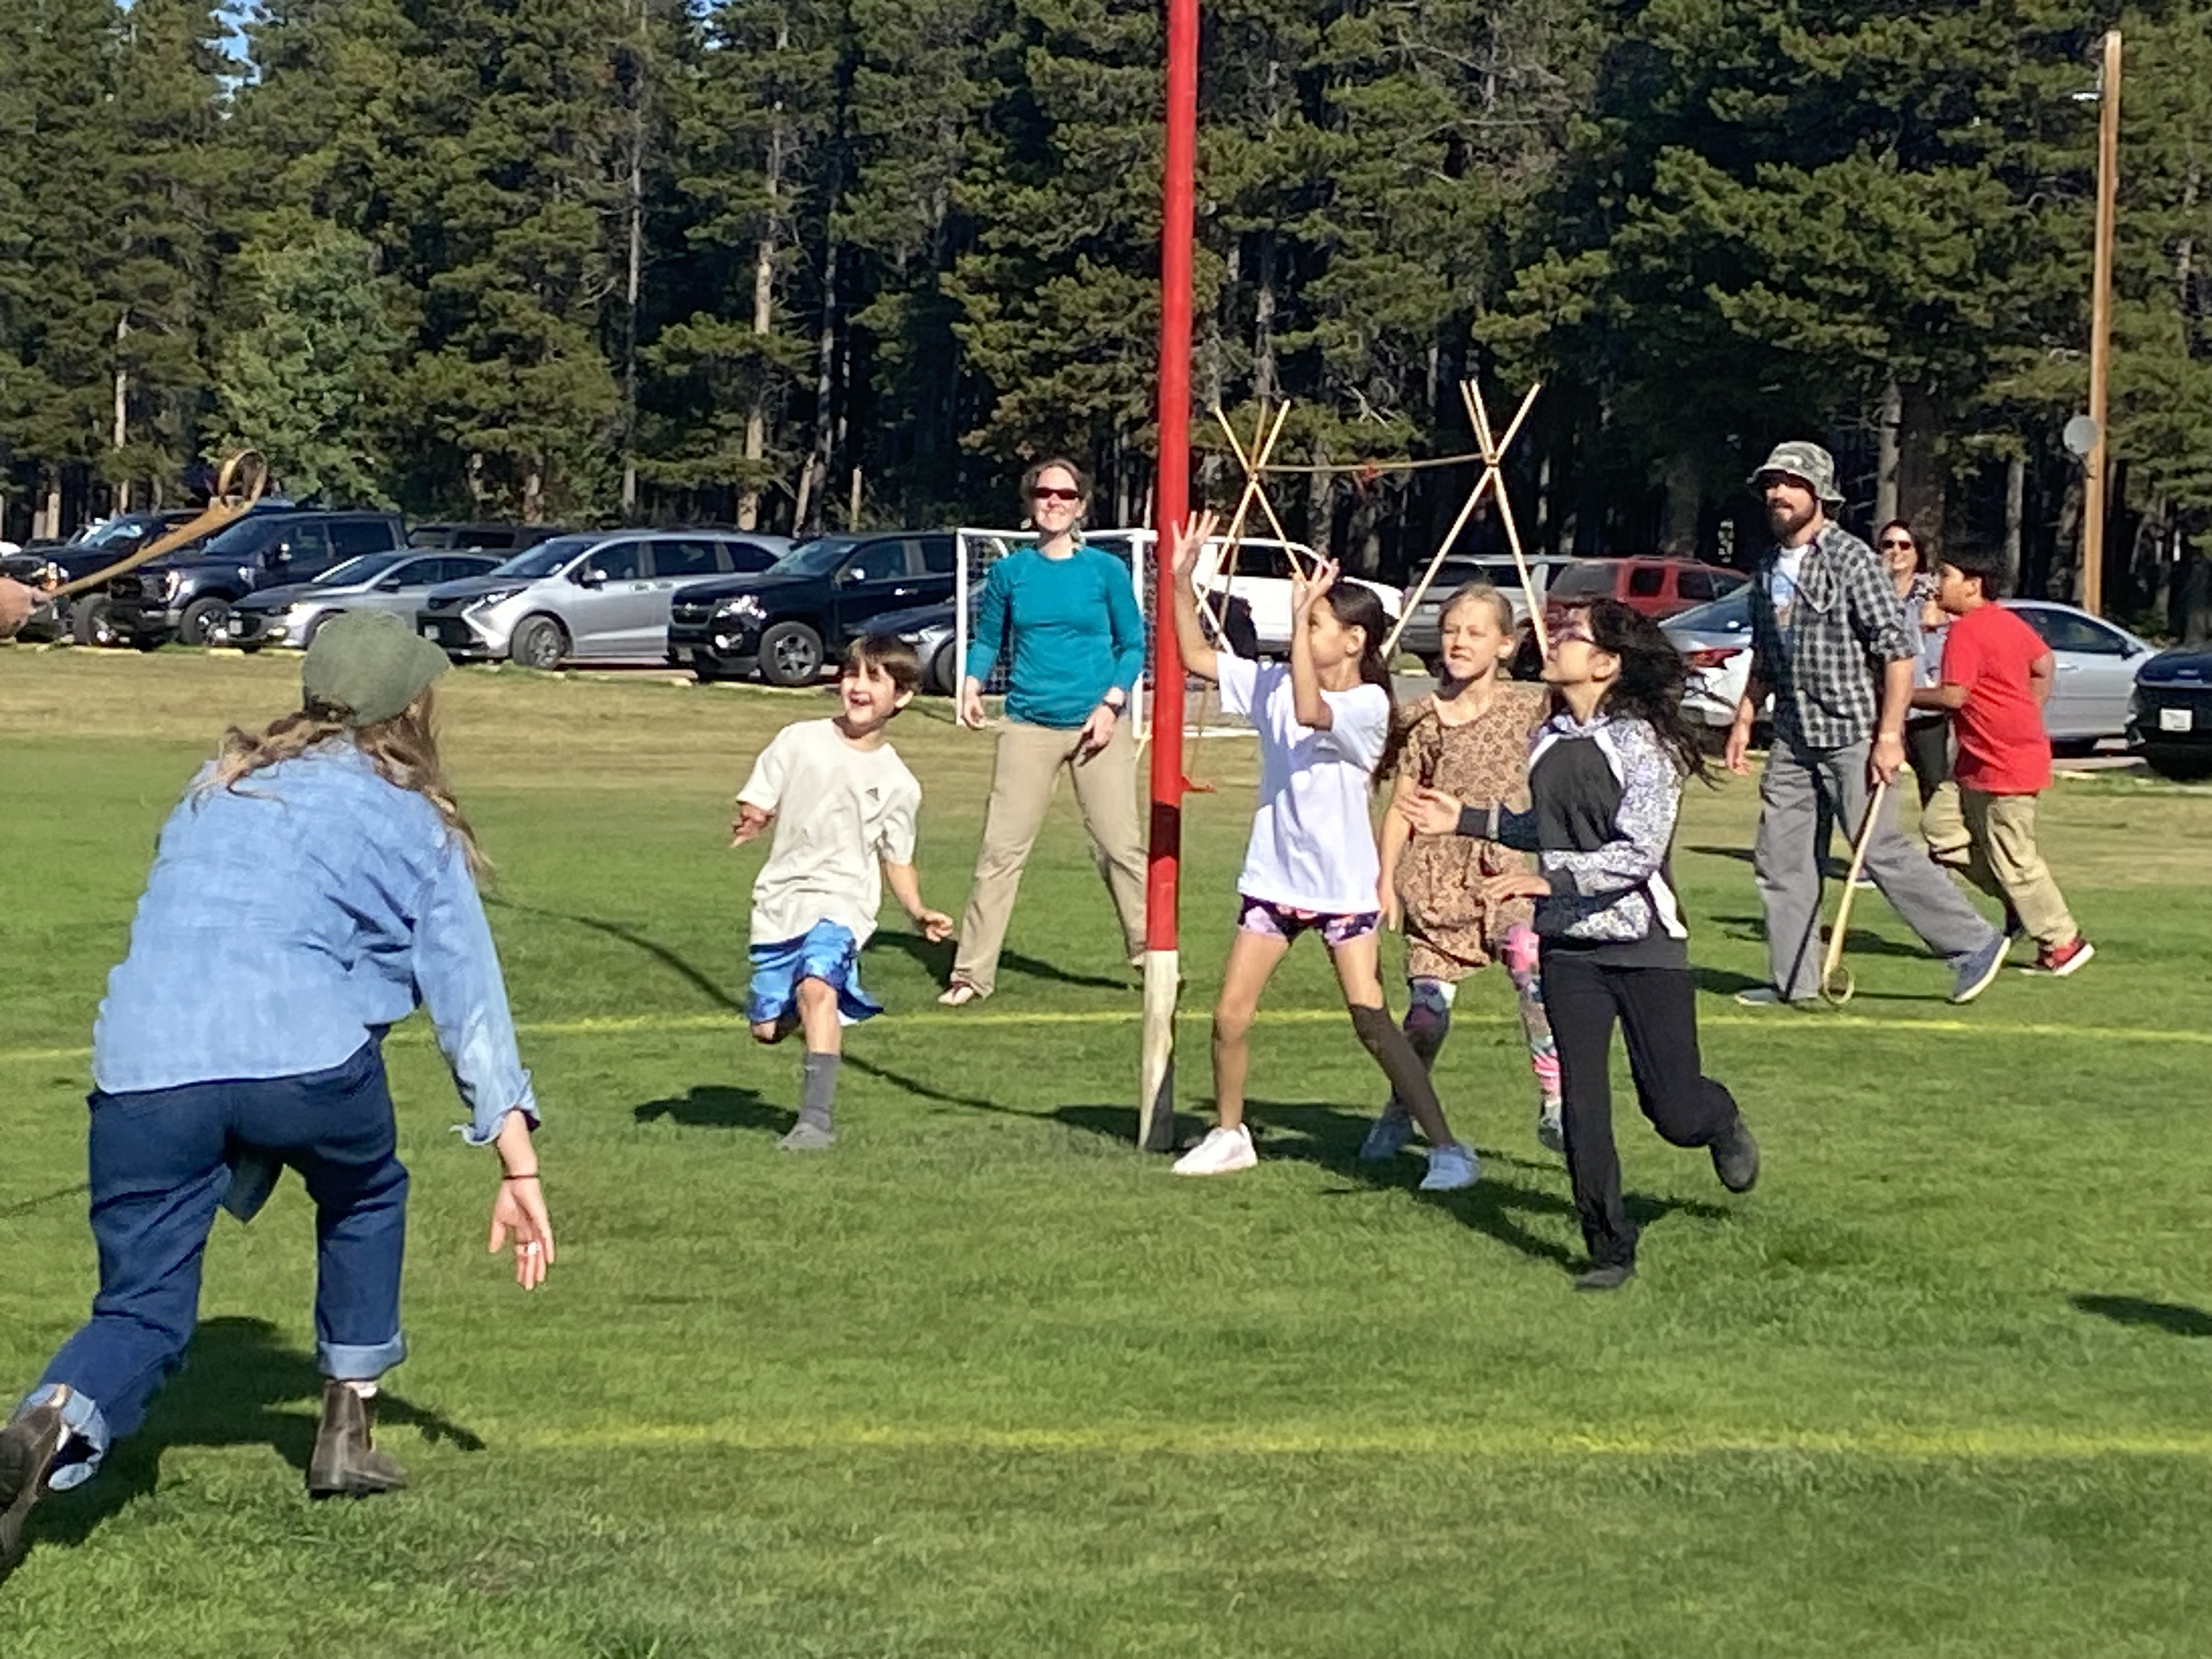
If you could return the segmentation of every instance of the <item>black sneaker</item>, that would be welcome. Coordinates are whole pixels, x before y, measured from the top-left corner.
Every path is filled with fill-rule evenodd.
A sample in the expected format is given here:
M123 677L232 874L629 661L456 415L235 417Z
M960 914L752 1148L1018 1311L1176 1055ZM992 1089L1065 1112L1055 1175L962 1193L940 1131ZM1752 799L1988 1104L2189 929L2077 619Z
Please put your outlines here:
M1596 1263L1573 1279L1572 1288L1578 1291L1607 1291L1620 1289L1635 1276L1635 1269L1632 1264L1625 1262Z
M1740 1114L1729 1131L1711 1144L1709 1149L1715 1172L1723 1187L1732 1193L1741 1194L1752 1190L1759 1175L1760 1161L1758 1145Z
M45 1483L69 1433L62 1414L60 1398L26 1410L0 1431L0 1581L4 1581L23 1558L25 1527L29 1511L45 1491Z

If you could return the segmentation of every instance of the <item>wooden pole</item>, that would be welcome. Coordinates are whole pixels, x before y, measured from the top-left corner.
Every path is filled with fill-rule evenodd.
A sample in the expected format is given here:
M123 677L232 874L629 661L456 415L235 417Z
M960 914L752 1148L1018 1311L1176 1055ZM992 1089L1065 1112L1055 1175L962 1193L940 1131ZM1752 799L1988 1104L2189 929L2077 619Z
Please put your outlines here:
M2093 283L2088 415L2095 428L2096 436L2086 463L2079 604L2090 613L2101 615L2106 515L2108 392L2111 351L2112 276L2115 233L2122 46L2122 34L2116 29L2105 34L2100 82L2099 149Z

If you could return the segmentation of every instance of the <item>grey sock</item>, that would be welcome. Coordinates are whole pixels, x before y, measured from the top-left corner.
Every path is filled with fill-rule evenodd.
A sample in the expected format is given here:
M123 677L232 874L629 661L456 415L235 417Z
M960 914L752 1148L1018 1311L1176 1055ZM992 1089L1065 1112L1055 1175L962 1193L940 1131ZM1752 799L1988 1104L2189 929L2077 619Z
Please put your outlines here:
M831 1110L841 1060L839 1054L810 1051L805 1055L802 1070L802 1093L799 1122L826 1131L832 1127Z

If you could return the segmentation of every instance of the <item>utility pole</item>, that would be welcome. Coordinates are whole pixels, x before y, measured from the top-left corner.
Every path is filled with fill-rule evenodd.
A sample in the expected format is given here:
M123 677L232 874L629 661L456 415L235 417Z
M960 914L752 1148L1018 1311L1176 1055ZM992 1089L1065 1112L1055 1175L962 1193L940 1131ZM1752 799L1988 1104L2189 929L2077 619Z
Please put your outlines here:
M2086 462L2078 603L2090 613L2101 615L2106 515L2108 391L2111 352L2111 296L2115 230L2122 48L2121 33L2115 29L2105 34L2099 96L2100 120L2092 305L2088 415L2095 433Z

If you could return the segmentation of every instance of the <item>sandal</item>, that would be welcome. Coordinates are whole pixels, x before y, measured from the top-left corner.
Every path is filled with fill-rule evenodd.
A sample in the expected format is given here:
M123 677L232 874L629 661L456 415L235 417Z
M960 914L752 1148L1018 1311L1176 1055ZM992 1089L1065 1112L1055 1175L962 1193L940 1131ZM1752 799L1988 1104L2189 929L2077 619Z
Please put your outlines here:
M957 981L951 983L937 1000L941 1005L951 1007L963 1006L980 999L982 994L975 987L964 981Z

